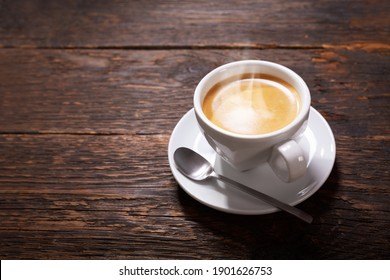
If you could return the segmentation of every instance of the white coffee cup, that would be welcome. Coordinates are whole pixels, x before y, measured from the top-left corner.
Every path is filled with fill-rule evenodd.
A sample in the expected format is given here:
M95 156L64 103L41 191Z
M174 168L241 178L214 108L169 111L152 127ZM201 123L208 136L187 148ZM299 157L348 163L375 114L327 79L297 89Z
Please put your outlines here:
M244 60L230 63L221 66L208 73L200 82L197 86L194 95L194 108L197 121L202 132L208 142L215 151L227 162L235 168L241 171L247 170L255 167L265 162L269 163L276 175L284 181L289 182L295 180L305 174L307 167L307 161L303 149L296 140L302 134L306 128L309 115L311 98L309 89L303 79L293 71L282 65L266 61L256 60ZM280 129L269 133L256 135L244 135L228 131L216 125L208 119L203 111L202 106L205 96L214 85L225 79L237 76L244 73L248 73L269 75L280 79L288 83L295 88L300 97L301 104L301 108L297 116L292 122Z

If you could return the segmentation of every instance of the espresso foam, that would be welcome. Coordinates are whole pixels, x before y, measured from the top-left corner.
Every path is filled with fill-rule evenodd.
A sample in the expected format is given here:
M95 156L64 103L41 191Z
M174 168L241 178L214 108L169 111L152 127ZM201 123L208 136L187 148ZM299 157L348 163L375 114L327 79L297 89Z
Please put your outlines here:
M290 85L286 83L282 84L272 80L253 78L255 79L245 79L222 83L215 86L207 93L203 103L203 110L207 118L215 124L220 127L231 132L242 134L253 135L269 133L282 128L292 122L300 111L300 101L299 96L295 89Z

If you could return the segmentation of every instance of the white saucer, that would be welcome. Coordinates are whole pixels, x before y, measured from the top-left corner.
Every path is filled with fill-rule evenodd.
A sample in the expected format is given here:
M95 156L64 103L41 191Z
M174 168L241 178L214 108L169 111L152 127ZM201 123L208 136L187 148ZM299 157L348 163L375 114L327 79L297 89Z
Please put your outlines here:
M298 141L305 149L305 153L308 159L308 171L302 178L290 183L284 183L274 174L267 162L249 171L239 172L223 161L209 145L200 131L195 116L193 108L187 112L177 124L171 135L168 148L168 157L171 170L176 180L186 193L203 204L218 210L229 213L251 215L268 214L279 210L249 195L213 179L197 182L187 178L177 170L173 158L174 151L180 147L188 147L199 153L213 164L217 172L278 199L291 205L295 205L307 199L321 187L328 177L334 165L336 149L334 136L328 124L318 111L311 107L308 126L304 133Z

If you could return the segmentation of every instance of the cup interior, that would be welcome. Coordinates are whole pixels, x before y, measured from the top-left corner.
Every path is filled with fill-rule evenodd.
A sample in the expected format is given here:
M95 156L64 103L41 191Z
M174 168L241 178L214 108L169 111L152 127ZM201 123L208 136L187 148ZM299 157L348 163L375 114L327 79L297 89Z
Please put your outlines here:
M254 138L260 138L269 137L279 133L283 133L303 120L307 115L310 109L310 103L311 99L309 90L305 82L300 76L290 69L284 66L272 62L257 60L246 60L229 63L221 66L213 70L203 78L195 89L194 100L194 106L195 112L202 122L203 122L212 129L226 135L237 138L245 138L249 139ZM235 133L222 129L211 122L205 115L202 108L203 101L206 95L212 87L223 80L233 77L248 73L251 74L261 74L273 76L283 80L295 88L299 95L301 100L301 110L293 122L278 130L267 134L253 135L244 135Z

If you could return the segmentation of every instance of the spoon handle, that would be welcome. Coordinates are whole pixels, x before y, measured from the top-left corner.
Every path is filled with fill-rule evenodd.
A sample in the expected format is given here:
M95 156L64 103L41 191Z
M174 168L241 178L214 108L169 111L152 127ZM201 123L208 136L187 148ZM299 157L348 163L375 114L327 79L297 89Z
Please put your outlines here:
M258 198L267 203L284 211L293 215L310 224L313 220L312 216L301 210L280 201L263 193L248 187L224 176L214 172L213 175L214 177L231 185L237 188L242 191L247 193Z

